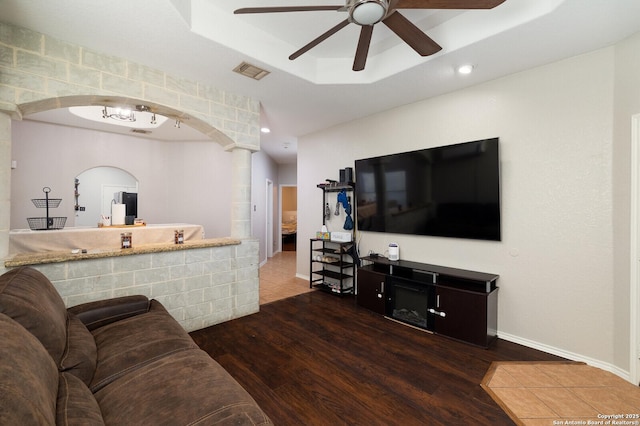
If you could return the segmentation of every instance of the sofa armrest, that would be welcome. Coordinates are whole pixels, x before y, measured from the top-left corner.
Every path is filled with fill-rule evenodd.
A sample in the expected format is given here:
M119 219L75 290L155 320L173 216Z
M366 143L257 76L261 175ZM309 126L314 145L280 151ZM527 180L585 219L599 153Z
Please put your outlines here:
M134 296L127 296L86 303L78 305L68 308L68 312L72 313L78 317L90 331L114 322L137 315L148 312L150 304L149 299L145 296L139 294Z

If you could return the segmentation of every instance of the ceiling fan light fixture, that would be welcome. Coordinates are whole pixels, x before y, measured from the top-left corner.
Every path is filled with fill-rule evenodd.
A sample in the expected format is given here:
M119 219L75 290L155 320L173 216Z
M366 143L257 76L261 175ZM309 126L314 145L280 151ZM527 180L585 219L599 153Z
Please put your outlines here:
M388 2L385 0L360 0L355 2L349 10L349 15L350 21L362 26L373 25L381 21L386 15L388 8Z

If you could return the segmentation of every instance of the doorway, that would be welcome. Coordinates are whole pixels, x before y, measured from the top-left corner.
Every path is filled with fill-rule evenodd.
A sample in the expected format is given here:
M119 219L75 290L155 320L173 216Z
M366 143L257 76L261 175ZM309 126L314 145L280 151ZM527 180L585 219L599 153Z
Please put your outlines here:
M297 239L297 186L293 185L280 185L280 192L281 232L281 251L296 251Z
M95 226L102 216L110 216L112 201L116 192L138 192L138 180L132 174L127 171L117 167L107 166L98 166L86 170L76 176L76 182L83 191L77 194L77 199L78 207L82 206L84 210L76 209L76 214L74 226Z

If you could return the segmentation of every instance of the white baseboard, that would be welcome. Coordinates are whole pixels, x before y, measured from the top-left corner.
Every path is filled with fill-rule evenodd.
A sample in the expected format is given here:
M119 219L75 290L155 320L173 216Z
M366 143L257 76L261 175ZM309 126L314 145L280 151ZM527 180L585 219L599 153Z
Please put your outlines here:
M548 353L575 361L583 362L591 366L599 368L603 370L608 371L628 381L631 381L630 372L621 369L611 364L607 363L575 353L557 348L538 342L526 339L506 333L498 332L498 338Z

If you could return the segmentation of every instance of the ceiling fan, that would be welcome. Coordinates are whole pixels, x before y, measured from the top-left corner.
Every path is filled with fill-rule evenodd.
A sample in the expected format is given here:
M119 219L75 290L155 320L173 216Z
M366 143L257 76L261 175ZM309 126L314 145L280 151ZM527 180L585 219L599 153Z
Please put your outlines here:
M383 23L421 56L428 56L436 53L442 49L439 45L406 18L399 13L397 9L491 9L503 3L506 0L347 0L345 5L329 6L292 6L243 8L235 10L233 14L245 14L320 11L331 11L348 12L348 17L289 56L289 60L294 60L351 23L362 26L353 64L353 71L362 71L365 67L374 25L380 22Z

